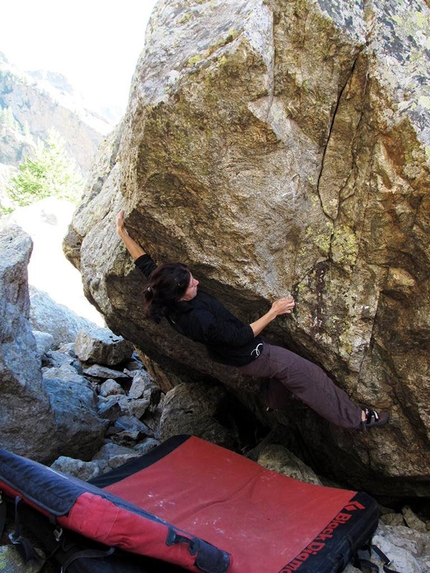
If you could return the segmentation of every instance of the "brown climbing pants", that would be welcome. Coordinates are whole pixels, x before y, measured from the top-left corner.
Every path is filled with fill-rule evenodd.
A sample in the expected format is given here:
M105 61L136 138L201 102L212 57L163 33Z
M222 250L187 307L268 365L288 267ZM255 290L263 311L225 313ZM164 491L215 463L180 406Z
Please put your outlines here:
M292 352L284 348L264 343L264 347L259 357L249 364L239 368L243 373L250 376L269 378L282 384L272 384L269 394L270 401L269 406L273 408L282 409L282 405L288 400L288 392L285 392L285 388L300 400L324 418L337 425L347 429L359 430L361 421L362 409L351 402L347 394L335 385L320 367Z

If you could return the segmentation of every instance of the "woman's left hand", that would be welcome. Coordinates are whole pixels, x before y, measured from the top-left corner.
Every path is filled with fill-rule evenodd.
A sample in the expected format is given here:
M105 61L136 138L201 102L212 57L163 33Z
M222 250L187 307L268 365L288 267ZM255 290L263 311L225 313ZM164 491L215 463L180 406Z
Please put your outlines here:
M283 297L275 301L272 305L272 310L277 316L283 314L291 313L295 305L294 297L290 297Z

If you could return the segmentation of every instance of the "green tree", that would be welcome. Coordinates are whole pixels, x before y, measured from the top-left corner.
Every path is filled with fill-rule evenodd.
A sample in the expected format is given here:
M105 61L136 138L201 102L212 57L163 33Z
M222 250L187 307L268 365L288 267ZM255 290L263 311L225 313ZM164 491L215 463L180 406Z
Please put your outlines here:
M66 153L63 140L54 130L50 130L46 143L39 142L35 152L34 158L27 157L19 167L19 173L11 179L8 191L11 198L20 206L28 205L40 199L53 196L77 203L83 191L83 181L78 174L74 163Z
M12 110L8 107L4 107L6 108L0 108L0 123L3 124L8 125L12 124L13 117Z

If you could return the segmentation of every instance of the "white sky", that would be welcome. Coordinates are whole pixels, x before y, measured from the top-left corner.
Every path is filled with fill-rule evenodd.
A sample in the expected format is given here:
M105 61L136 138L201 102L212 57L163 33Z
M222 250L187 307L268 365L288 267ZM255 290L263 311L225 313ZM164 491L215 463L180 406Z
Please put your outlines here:
M5 54L10 63L25 71L40 69L59 72L66 76L74 88L91 104L126 107L131 79L140 53L143 48L146 24L157 0L74 0L68 3L57 0L9 0L2 5L1 12L0 51Z

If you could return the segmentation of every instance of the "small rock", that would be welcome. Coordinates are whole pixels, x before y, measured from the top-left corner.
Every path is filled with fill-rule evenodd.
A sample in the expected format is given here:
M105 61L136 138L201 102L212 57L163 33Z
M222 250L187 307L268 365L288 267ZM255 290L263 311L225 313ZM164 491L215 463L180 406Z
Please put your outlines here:
M83 480L87 481L96 477L105 471L108 463L104 460L100 460L84 462L84 461L65 456L60 456L51 466L51 468L65 474L73 476Z
M93 365L83 370L84 375L107 380L110 379L126 381L130 380L129 376L123 372L118 370L113 369L97 364L93 364Z
M312 469L305 464L297 457L282 446L273 444L269 444L261 452L257 460L259 464L266 468L281 474L291 477L300 481L317 485L321 485L321 481Z
M133 449L141 456L147 453L155 448L160 445L160 441L153 438L149 438L135 445Z
M121 413L121 410L118 402L118 398L114 396L105 397L99 396L97 399L97 412L99 417L106 420L113 422L118 419Z
M426 525L423 521L419 519L409 506L405 506L402 510L403 517L408 527L414 530L419 532L426 533L427 529Z
M60 350L52 350L45 353L43 360L43 366L46 368L60 368L65 365L73 367L77 373L82 375L83 372L82 367L76 357L70 354L66 351Z
M393 526L404 526L405 522L402 514L392 512L381 516L380 520L383 524Z
M100 396L105 397L107 397L111 395L117 395L124 394L124 391L122 387L119 383L114 380L110 379L108 379L102 384L101 384L99 392L100 392Z
M74 349L75 343L73 342L69 342L71 343L64 343L59 346L58 351L65 354L69 354L71 357L76 358L76 354Z
M81 330L78 334L75 341L75 350L76 354L81 361L88 363L94 363L103 364L109 366L115 366L130 359L133 353L134 349L133 345L120 336L116 336L113 332L106 328L96 328L89 331Z
M52 335L48 333L39 331L33 330L33 334L35 338L38 352L40 356L53 349L54 347L54 339Z
M142 361L134 351L132 358L128 361L124 363L124 368L131 372L139 371L143 369L145 369L145 367Z
M119 445L112 442L108 442L102 446L98 452L93 456L92 460L104 460L109 461L109 459L115 456L126 455L135 455L135 451L136 450Z
M145 371L136 371L133 376L133 381L128 394L129 397L134 399L141 398L148 384L150 384L152 380L149 374Z
M133 452L130 454L125 454L114 456L113 455L110 459L109 457L108 463L109 469L114 469L123 465L128 462L138 458L141 456L138 452Z
M147 399L130 399L125 396L121 396L118 401L121 411L125 414L133 416L140 420L144 416L148 410L150 406L150 401Z
M419 551L413 550L411 545L408 547L399 545L397 539L398 531L407 528L399 527L392 527L380 525L372 539L372 544L376 545L387 557L392 562L390 568L399 573L423 573L422 569L419 564L417 559ZM382 569L383 565L382 561L378 559L375 554L371 560Z
M117 443L128 446L132 443L134 445L146 437L153 437L154 435L153 431L145 424L132 416L122 416L115 421L114 425L110 427L107 433Z

